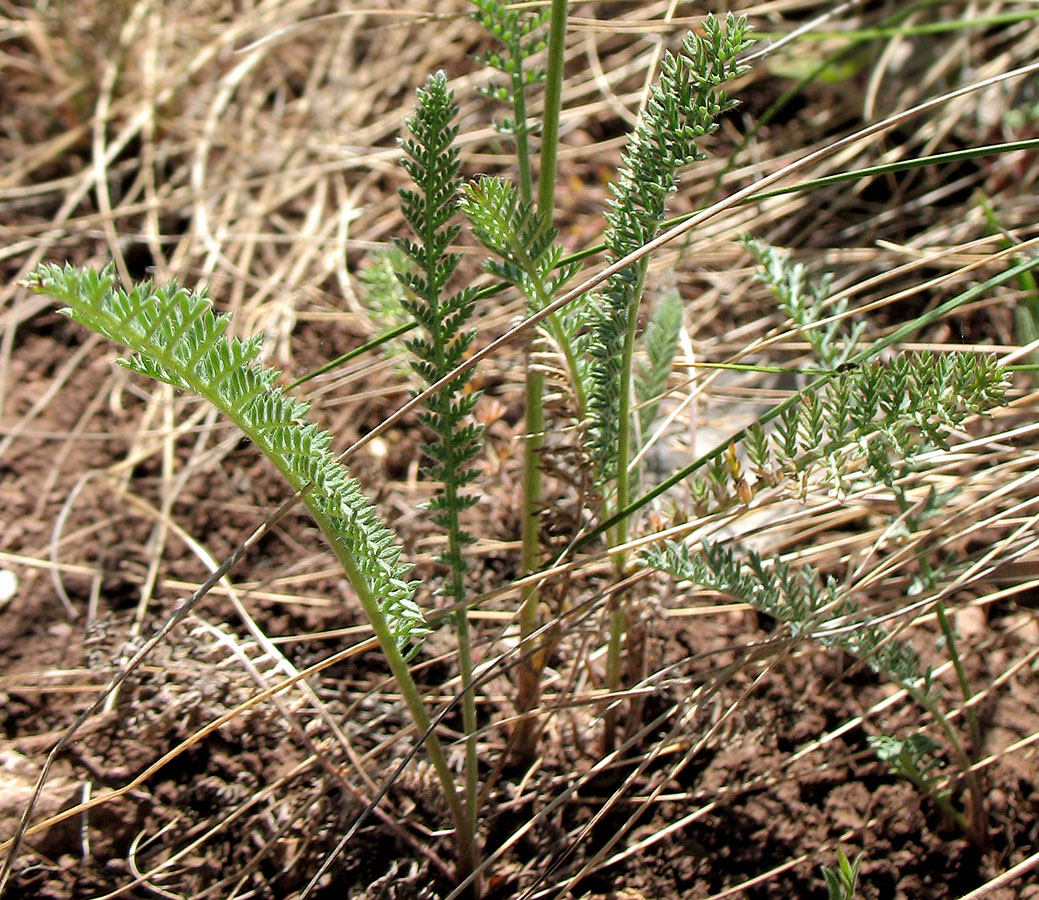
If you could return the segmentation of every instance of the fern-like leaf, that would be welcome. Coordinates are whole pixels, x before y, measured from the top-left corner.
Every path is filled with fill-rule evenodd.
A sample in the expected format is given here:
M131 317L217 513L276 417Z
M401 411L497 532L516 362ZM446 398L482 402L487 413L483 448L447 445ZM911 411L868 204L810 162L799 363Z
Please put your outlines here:
M670 290L661 296L651 313L641 340L645 351L645 362L636 368L634 381L637 400L640 404L639 415L641 431L646 433L654 421L661 397L671 372L683 316L683 306L677 290Z
M575 275L579 267L578 263L560 264L565 250L555 240L557 233L547 217L537 211L534 203L523 201L517 188L500 178L485 176L465 186L461 207L475 238L495 256L483 263L485 270L518 288L526 298L528 313L536 313L546 306L563 285ZM545 321L545 329L565 360L576 398L579 417L583 416L585 404L583 365L579 356L580 342L575 332L580 326L575 320L553 315Z
M777 557L767 561L751 550L745 560L738 559L731 549L705 540L699 553L690 555L687 545L670 541L643 551L642 557L647 564L676 578L737 599L784 623L795 637L814 637L825 647L837 647L866 662L873 670L923 695L930 691L930 672L921 677L917 655L909 645L892 639L885 629L868 620L833 578L824 579L810 566L794 569Z
M578 264L560 265L564 250L555 240L557 232L546 216L538 213L534 204L521 201L518 189L501 178L485 176L466 186L461 208L469 223L473 235L496 256L484 264L488 271L518 287L527 298L529 312L536 312L545 306L558 289L575 274Z
M837 373L816 390L803 393L798 403L787 406L775 420L771 435L758 426L749 428L743 444L755 472L763 483L775 486L784 477L805 479L819 468L835 493L844 493L855 479L864 477L857 463L865 463L865 477L895 489L900 471L926 451L945 447L948 433L960 427L969 416L986 413L1003 404L1008 384L1007 374L994 357L965 353L934 354L927 352L900 355L887 363L867 363ZM715 480L726 481L727 473L719 469Z
M364 290L362 299L366 306L370 319L386 330L407 325L411 320L404 307L405 289L397 273L411 270L411 261L402 250L390 243L374 251L368 256L367 263L358 273L358 278ZM395 339L382 344L380 349L386 358L398 357L405 349L402 341Z
M468 324L474 312L475 292L471 286L449 295L445 289L461 258L447 249L460 230L451 220L458 210L460 186L458 152L452 145L458 127L451 124L458 110L443 71L429 77L419 93L414 116L406 121L411 137L403 141L404 166L416 185L415 191L401 190L402 210L415 235L415 240L398 239L395 243L413 265L397 273L407 293L401 299L402 306L421 325L421 333L405 343L414 356L413 369L428 385L440 380L462 361L476 336ZM463 576L468 567L462 553L464 546L473 542L473 537L461 527L459 513L477 501L463 490L478 477L471 463L481 448L482 429L470 417L479 394L467 388L464 376L450 381L427 401L427 409L419 419L437 438L422 448L432 462L424 468L427 476L441 484L441 490L428 504L434 513L433 521L448 534L448 549L438 557L452 572L448 592L458 604L464 600Z
M740 242L752 254L759 267L757 278L771 289L782 310L810 343L821 365L826 369L835 370L846 363L855 353L863 328L862 322L855 322L845 331L847 300L843 299L835 304L828 303L831 279L828 274L816 281L810 279L803 264L790 264L789 254L771 246L763 245L752 237L743 235ZM833 319L824 326L817 326L823 319Z
M494 0L472 0L475 9L470 16L501 44L501 50L486 51L480 58L485 65L506 75L505 80L493 82L487 87L479 89L487 96L510 105L517 113L521 113L524 107L522 95L525 88L544 80L545 73L542 68L525 66L527 59L542 50L545 45L542 27L549 18L549 7L530 10L517 10L514 5ZM527 122L517 114L515 119L507 118L493 125L500 133L513 135L528 130Z
M173 281L157 289L148 281L126 291L115 286L111 264L101 271L45 264L28 278L28 287L65 305L61 312L133 351L132 356L119 362L130 369L205 398L231 419L270 459L296 492L309 487L302 499L337 553L369 617L384 622L401 652L418 648L417 641L430 630L413 598L415 586L408 578L409 567L400 562L400 548L356 483L330 453L328 433L305 421L309 406L290 397L274 384L279 372L257 362L262 343L258 336L243 341L225 336L230 316L213 314L205 291L190 292Z
M717 128L717 117L736 105L720 86L746 70L737 61L738 54L749 45L746 19L728 14L723 25L710 15L705 19L703 37L689 33L679 54L666 53L661 63L661 73L643 113L622 154L622 168L606 216L608 227L605 240L611 258L621 259L654 238L666 214L666 202L676 188L679 167L704 157L696 145ZM592 336L590 346L592 389L589 396L591 456L597 461L601 483L613 479L626 464L623 434L627 431L628 383L637 311L644 284L647 264L644 260L613 275L599 301L592 304Z

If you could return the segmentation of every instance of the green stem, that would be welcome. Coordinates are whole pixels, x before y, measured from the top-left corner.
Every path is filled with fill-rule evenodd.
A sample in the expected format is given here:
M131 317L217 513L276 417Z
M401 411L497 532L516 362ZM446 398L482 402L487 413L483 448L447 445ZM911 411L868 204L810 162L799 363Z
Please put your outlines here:
M615 593L611 598L610 605L609 638L606 663L606 688L612 693L619 689L621 681L621 654L623 637L627 629L627 617L623 605L623 599ZM612 752L616 743L617 719L618 709L613 700L611 706L604 715L604 726L602 742L602 751L604 755Z
M630 479L629 464L630 460L632 416L631 412L632 396L631 382L636 334L638 322L638 312L648 269L648 262L645 258L637 264L639 268L638 280L628 304L626 329L622 349L620 372L622 383L619 390L617 452L615 463L616 469L616 510L622 510L628 506L630 497ZM626 542L629 534L629 517L623 517L616 522L612 545L617 546ZM620 553L615 559L620 570L623 570L624 556Z
M921 699L941 725L949 739L957 758L957 762L967 781L970 798L970 820L953 810L947 799L935 793L934 799L978 846L986 846L988 827L984 793L979 777L973 769L973 760L964 750L958 734L948 719L927 694L921 693ZM943 603L939 598L935 606L936 615L946 643L946 647L957 677L971 734L973 751L977 753L981 745L979 727L974 709L970 702L973 696L956 645L954 632L948 620ZM899 486L893 485L895 496L910 531L916 533L918 525L904 492ZM929 562L918 547L916 554L922 572L931 586L935 587L935 577Z
M975 757L980 753L981 745L980 730L974 707L971 703L973 695L956 646L954 632L947 618L943 602L939 599L936 604L936 613L940 627L944 635L948 652L956 674L964 701L964 709L971 735L973 752ZM978 774L973 768L973 761L957 742L959 763L966 779L971 799L970 810L970 828L968 832L979 846L986 847L988 840L988 816L984 789ZM950 723L946 733L952 730Z
M544 429L544 378L532 364L532 346L528 345L525 392L525 419L526 435L524 451L521 569L524 575L536 571L540 564L539 521L538 517L542 490L540 463ZM553 216L557 151L568 0L553 0L551 10L538 191L538 211L550 224ZM529 712L537 702L540 677L540 655L532 654L520 668L517 689L517 706L520 713ZM520 640L524 641L538 629L538 590L533 585L522 591L520 612ZM515 735L514 745L517 758L531 760L536 752L536 723L532 716L522 720ZM549 326L567 357L575 384L580 389L575 359L556 316L552 316ZM528 204L531 199L528 168L527 183L523 182L524 162L520 160L521 196ZM514 88L514 97L521 103L523 94L522 85ZM546 306L550 298L538 297ZM520 118L517 104L517 123L526 121Z
M963 816L951 808L947 811L970 839L979 847L985 847L988 841L986 808L984 794L978 774L973 770L972 761L964 749L958 733L932 696L913 685L903 685L907 691L923 708L930 712L945 734L948 740L957 764L966 780L971 800L971 817L969 821ZM936 802L940 798L935 794Z
M527 430L524 447L523 500L521 527L521 569L524 575L536 571L540 563L539 522L538 515L542 483L540 465L544 426L543 396L544 382L543 376L535 371L528 352L526 361L525 426ZM530 712L538 701L540 668L537 654L526 655L518 671L516 704L519 714ZM521 592L519 620L521 642L526 641L539 627L538 593L536 585L530 585ZM536 752L536 721L528 716L519 723L513 741L515 757L524 762L531 762Z
M457 484L450 480L444 486L448 516L447 534L451 564L451 596L460 608L455 618L462 696L463 718L463 728L466 740L465 763L465 809L469 827L474 835L476 831L478 786L479 780L477 742L477 719L475 693L473 689L473 661L470 630L465 602L466 596L464 580L465 568L462 562L462 532L459 514L461 506Z
M561 90L565 57L565 42L568 13L568 0L552 0L546 69L545 104L542 127L542 144L539 175L538 210L551 223L553 215L556 183L559 122L561 107ZM585 389L580 377L576 359L573 349L564 332L558 316L554 314L545 323L565 355L574 386L578 420L583 420L586 409Z
M519 36L510 48L514 70L512 74L512 86L513 108L515 120L515 134L519 181L521 196L526 203L532 202L532 183L526 107L523 73L523 56Z
M648 269L648 260L639 261L639 277L628 306L627 323L622 350L620 372L621 385L619 389L617 451L615 462L616 470L616 509L621 510L628 506L630 491L630 474L629 470L632 416L631 409L632 397L631 376L638 319L638 311ZM628 617L624 608L624 598L618 593L611 598L610 631L606 664L606 686L611 693L619 690L621 682L621 654L623 638L628 632ZM616 708L608 711L604 717L603 751L609 753L615 742ZM609 542L613 548L627 543L630 518L626 516L617 520ZM627 553L616 553L613 558L614 568L618 579L622 578L626 567Z
M475 836L478 810L478 792L479 780L477 742L477 723L475 697L473 686L473 667L470 632L467 609L462 607L456 615L456 630L459 647L459 664L463 697L463 725L466 737L465 766L465 803L468 827Z
M546 70L546 78L538 193L538 211L551 222L554 205L560 110L561 106L561 89L565 56L565 42L568 13L568 0L552 0Z
M308 492L303 494L302 501L333 549L358 597L410 713L417 732L426 735L424 743L444 793L455 829L458 848L458 877L461 882L475 871L478 856L474 828L459 797L452 772L447 762L438 736L430 727L430 720L417 687L376 598L370 591L353 555L342 541L333 522L327 516L318 499ZM209 399L236 423L258 447L267 448L263 434L255 433L236 411L222 407L219 398L203 392L204 385L191 383L192 390ZM268 456L297 493L307 487L291 470L281 464L277 455L268 452Z
M974 708L971 702L973 696L956 645L954 632L948 620L943 602L939 599L936 604L936 615L945 640L946 646L958 680L960 688L965 704L965 711L970 729L975 754L980 751L980 732Z
M955 823L965 835L971 835L971 825L965 816L953 806L948 797L936 790L914 771L912 765L904 764L897 768L898 773L908 780L922 797L929 797L950 820Z
M326 514L317 499L310 492L303 494L302 501L329 542L356 593L408 708L417 732L426 735L424 743L444 793L455 829L458 848L458 877L461 882L476 870L477 860L475 830L458 795L453 774L447 762L438 736L430 727L430 720L417 687L377 600L368 588L366 580L359 569L353 555L342 541L333 523ZM255 434L234 410L222 409L261 449L267 446L262 434ZM308 485L299 481L295 474L280 464L276 454L267 454L295 491L303 490ZM202 395L201 387L193 384L192 388Z

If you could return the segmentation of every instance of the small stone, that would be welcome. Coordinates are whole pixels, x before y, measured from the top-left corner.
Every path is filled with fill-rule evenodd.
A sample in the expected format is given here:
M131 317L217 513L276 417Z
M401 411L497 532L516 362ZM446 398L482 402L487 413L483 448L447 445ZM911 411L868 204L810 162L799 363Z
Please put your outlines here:
M968 606L956 612L955 621L956 628L965 640L972 640L988 633L989 629L986 612L983 608L975 606Z
M17 591L18 585L18 580L17 576L13 571L5 569L0 569L0 611L13 599Z
M1008 806L1007 797L1004 791L998 788L990 791L988 797L989 810L994 813L1002 813L1006 811Z

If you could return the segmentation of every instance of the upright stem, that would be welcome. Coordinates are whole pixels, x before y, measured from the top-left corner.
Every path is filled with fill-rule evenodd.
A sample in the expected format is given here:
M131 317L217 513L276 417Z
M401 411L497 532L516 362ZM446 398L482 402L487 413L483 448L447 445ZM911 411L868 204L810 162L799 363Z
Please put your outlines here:
M540 566L539 509L542 487L540 456L543 444L544 422L543 398L544 378L532 364L532 348L529 344L526 357L525 412L526 435L524 453L521 568L524 575L534 571ZM538 211L551 222L554 201L559 123L568 5L567 0L552 0L549 39L538 192ZM530 712L537 703L542 662L541 655L530 653L519 667L517 694L517 708L520 713ZM520 621L520 638L523 642L538 629L538 591L532 586L524 589L521 596ZM537 726L534 718L525 718L518 725L513 744L516 756L523 761L532 759L536 751ZM530 200L529 183L524 200ZM522 89L514 94L522 101ZM520 164L522 192L523 159Z
M473 667L470 631L466 609L463 605L456 614L455 625L458 642L459 666L462 692L463 728L466 738L465 765L465 809L469 827L475 836L476 830L479 774L478 770L476 701L473 689ZM463 604L465 599L464 567L460 565L462 545L459 515L460 502L457 485L452 482L445 485L449 518L448 527L449 556L454 562L451 567L451 594L456 603Z
M618 406L616 470L616 509L621 510L628 506L630 491L630 476L629 469L631 433L631 377L639 303L643 291L648 265L645 260L638 263L639 275L628 309L627 323L622 350L620 372L621 381ZM623 637L628 631L628 618L624 606L624 597L614 593L610 602L610 631L606 664L606 686L611 693L617 691L621 684L621 652ZM615 742L616 722L616 707L604 715L603 752L611 751ZM612 547L620 546L627 542L629 531L629 521L626 517L619 520L608 540ZM626 567L626 553L618 553L613 556L615 572L621 578Z
M921 694L925 704L946 733L968 786L970 813L969 821L959 814L954 819L971 839L980 847L988 846L988 817L984 791L978 773L973 770L973 760L964 750L958 734L946 716L928 696ZM980 732L974 708L970 702L973 695L957 650L954 632L948 620L943 602L939 598L935 607L936 614L965 704L965 711L971 735L973 752L976 756L980 749ZM910 505L902 488L895 484L894 494L911 532L916 532L918 528L917 520L911 513ZM918 547L916 554L921 570L931 585L935 584L934 571Z
M538 194L538 211L551 221L554 203L561 95L565 54L565 41L568 12L568 0L552 0L546 70L546 79Z
M334 527L319 506L304 497L304 501L332 546L356 592L411 715L413 723L419 734L426 734L424 744L444 793L455 829L458 851L457 876L461 883L477 869L478 857L474 823L458 794L453 775L435 731L430 728L430 720L415 682L375 597L369 592L352 556L339 539Z
M973 758L977 758L981 749L980 731L975 711L971 701L973 697L956 645L954 632L947 618L943 602L939 599L936 604L936 613L958 681L965 705L965 713L971 733ZM988 837L988 817L983 787L978 774L973 768L973 761L960 746L958 741L954 736L953 741L957 749L970 794L970 816L971 830L976 841L983 847L987 845ZM947 726L947 731L952 731L951 726Z
M521 564L523 575L535 571L540 563L539 524L538 509L541 493L540 455L543 444L544 422L543 398L544 378L532 365L532 355L529 348L526 355L525 426L527 431L524 444L523 501L521 528ZM522 714L530 711L537 702L540 673L535 654L525 647L524 658L518 669L517 711ZM538 629L538 591L532 584L522 590L519 621L521 643ZM513 743L516 757L529 762L536 750L536 722L530 717L519 722Z
M518 37L512 50L514 66L512 81L513 108L515 120L515 133L520 192L524 202L530 203L532 199L532 183L526 107L523 80L523 59L520 41Z
M638 268L638 280L629 303L620 367L622 383L619 390L617 453L615 464L616 468L616 507L621 510L627 507L630 497L630 475L629 471L632 417L631 411L632 395L631 383L638 312L648 268L648 261L644 258L637 264ZM629 520L626 516L617 522L612 545L617 546L627 542L629 530ZM626 558L622 553L614 558L620 560L619 565L622 569Z
M988 820L984 794L978 773L974 771L972 761L964 749L959 735L948 718L929 694L915 687L906 686L909 694L925 709L929 711L946 735L957 763L966 780L970 799L970 816L968 821L961 816L953 816L954 820L977 846L984 848L988 845Z
M465 805L469 827L475 836L476 829L479 775L478 768L476 707L473 686L473 669L470 632L466 610L462 609L457 614L456 626L459 648L459 665L463 695L463 726L466 737L465 768Z
M975 755L980 751L980 732L974 708L971 702L973 695L957 649L954 632L948 620L943 602L939 599L936 604L936 615L945 640L946 647L954 668L965 704L965 712L969 726Z

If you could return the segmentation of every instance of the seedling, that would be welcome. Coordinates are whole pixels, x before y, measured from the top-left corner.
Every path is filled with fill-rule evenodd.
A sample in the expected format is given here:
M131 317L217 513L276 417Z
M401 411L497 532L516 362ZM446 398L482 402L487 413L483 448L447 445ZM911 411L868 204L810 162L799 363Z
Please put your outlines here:
M836 869L823 866L822 871L827 888L828 900L854 900L861 862L864 854L860 853L850 862L842 850L838 849L838 865Z

